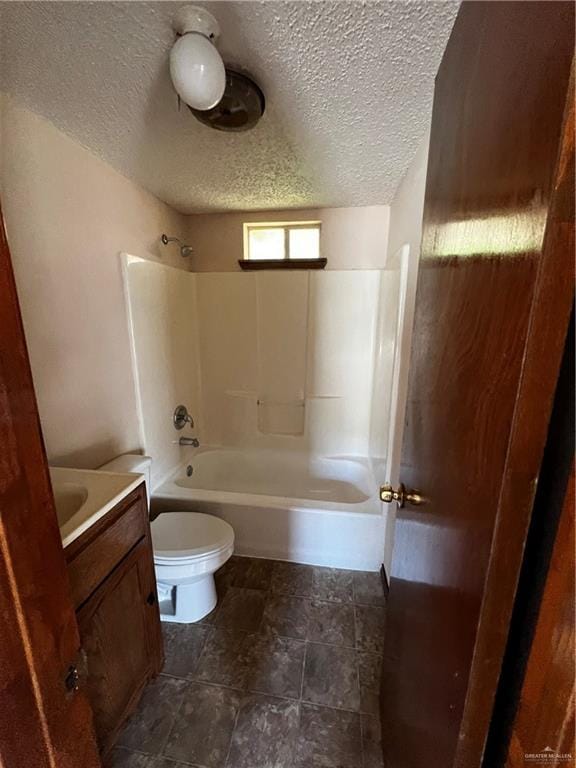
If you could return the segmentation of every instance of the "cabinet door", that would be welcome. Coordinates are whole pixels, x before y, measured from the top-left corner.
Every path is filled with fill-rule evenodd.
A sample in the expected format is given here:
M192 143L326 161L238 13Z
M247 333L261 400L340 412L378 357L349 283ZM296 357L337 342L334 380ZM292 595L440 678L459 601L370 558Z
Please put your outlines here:
M100 749L104 753L110 748L125 720L135 707L147 680L155 670L153 650L151 646L150 623L157 621L154 589L150 584L150 550L147 540L143 539L100 586L78 613L81 640L87 663L87 692L93 708L95 729Z

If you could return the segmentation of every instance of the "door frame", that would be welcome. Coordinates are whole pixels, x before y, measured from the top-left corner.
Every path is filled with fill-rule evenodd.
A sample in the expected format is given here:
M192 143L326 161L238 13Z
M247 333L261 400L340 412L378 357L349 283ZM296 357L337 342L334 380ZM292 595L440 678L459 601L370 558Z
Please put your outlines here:
M406 241L394 254L385 271L399 271L398 304L396 315L396 331L394 343L394 353L390 386L390 400L388 408L388 434L386 442L385 476L376 479L397 485L399 476L403 427L403 414L407 395L410 346L414 316L415 296L418 268L418 254L411 253L411 246ZM384 535L383 568L382 575L385 590L388 586L394 539L395 510L380 501L385 530Z
M401 402L406 399L406 391L402 392L400 379L402 370L402 364L409 354L409 345L405 336L405 325L407 321L407 300L410 263L410 243L404 243L393 256L392 263L398 263L400 275L398 308L397 312L396 333L390 401L388 422L389 426L386 460L386 481L396 485L399 479L400 462L402 443L402 422L399 418ZM407 377L404 377L404 389L407 390Z
M70 669L80 664L80 640L54 502L4 222L0 206L0 616L0 764L6 766L28 766L36 768L97 768L101 765L94 736L91 708L83 691L67 685Z

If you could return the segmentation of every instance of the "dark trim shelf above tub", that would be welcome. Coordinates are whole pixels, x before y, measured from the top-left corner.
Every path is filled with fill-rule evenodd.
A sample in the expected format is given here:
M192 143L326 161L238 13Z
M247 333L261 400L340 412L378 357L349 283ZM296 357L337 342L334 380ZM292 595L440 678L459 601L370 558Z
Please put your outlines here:
M327 258L319 258L315 259L279 259L254 260L242 259L237 261L242 270L254 271L255 270L286 269L291 270L314 269L325 269L327 262Z

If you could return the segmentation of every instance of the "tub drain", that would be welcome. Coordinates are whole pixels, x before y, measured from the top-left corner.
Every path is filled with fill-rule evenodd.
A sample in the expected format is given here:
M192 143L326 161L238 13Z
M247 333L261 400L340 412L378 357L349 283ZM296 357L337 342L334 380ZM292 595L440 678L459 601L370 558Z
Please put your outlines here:
M186 474L188 477L192 476L193 472L193 467L192 465L188 465L186 469Z

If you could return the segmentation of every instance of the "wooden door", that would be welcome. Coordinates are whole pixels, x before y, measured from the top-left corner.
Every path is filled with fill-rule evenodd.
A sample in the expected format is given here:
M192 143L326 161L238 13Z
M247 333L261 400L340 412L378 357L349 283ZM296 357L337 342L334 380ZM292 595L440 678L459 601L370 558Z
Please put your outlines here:
M574 15L572 4L528 2L463 2L436 80L404 443L400 479L423 494L427 503L398 510L388 609L382 695L383 737L387 768L478 768L481 762L500 669L573 294L573 224L559 203L571 165L566 154L571 128L564 120L573 49Z
M69 668L78 662L79 638L56 516L34 392L2 215L0 209L0 765L6 768L95 768L100 765L94 737L91 711L83 691L68 691L65 682Z
M106 753L114 743L119 729L123 726L127 716L134 708L148 679L152 674L152 664L156 661L149 627L150 619L147 601L150 595L155 596L154 582L150 583L150 549L148 541L144 538L99 587L77 614L88 671L88 694L94 710L94 720L97 738L101 752Z

